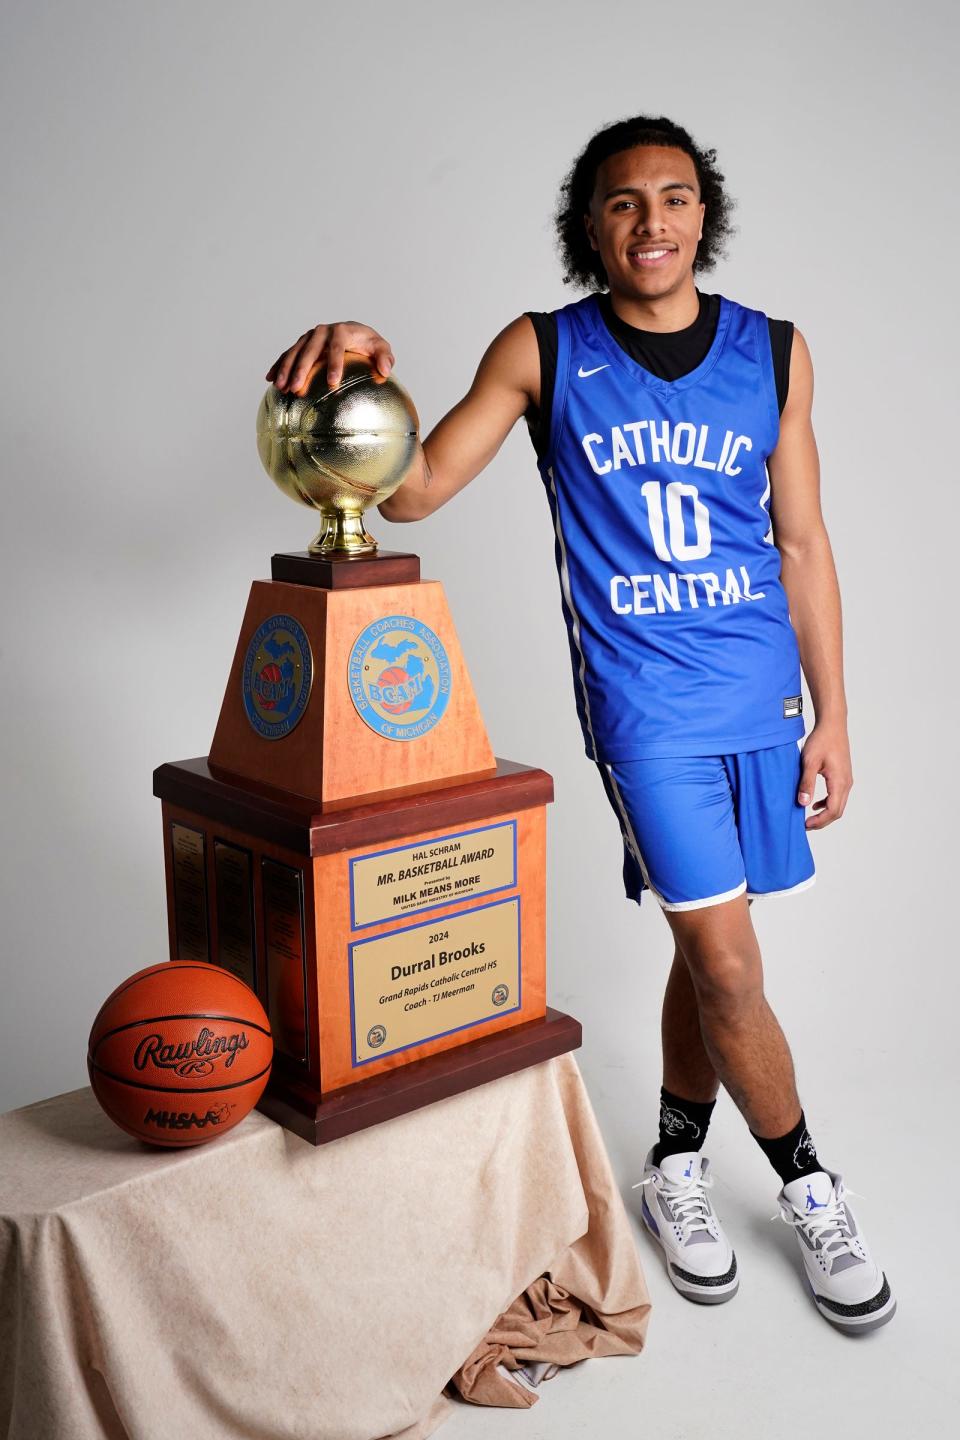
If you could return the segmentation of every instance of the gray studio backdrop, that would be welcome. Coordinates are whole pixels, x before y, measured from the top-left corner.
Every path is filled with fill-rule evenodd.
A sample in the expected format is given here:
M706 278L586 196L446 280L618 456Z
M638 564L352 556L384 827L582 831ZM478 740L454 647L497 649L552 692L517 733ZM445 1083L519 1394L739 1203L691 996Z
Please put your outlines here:
M776 4L490 3L59 3L5 0L2 13L2 544L3 908L0 1002L0 1110L85 1084L85 1037L103 997L127 974L167 957L159 804L150 791L156 764L208 752L251 579L268 575L271 552L305 546L313 518L275 490L257 460L253 426L268 364L305 329L321 320L362 319L387 335L427 432L467 390L486 344L524 308L552 309L579 295L561 282L550 221L560 180L594 128L637 111L670 114L716 149L739 208L730 258L698 283L799 325L813 352L824 508L841 580L855 787L844 819L812 838L819 879L811 891L754 905L772 1002L790 1039L819 1152L870 1193L874 1228L889 1237L902 1198L887 1197L891 1163L932 1156L920 1124L955 1107L956 499L956 27L947 4ZM418 550L425 576L443 581L496 753L551 771L557 790L549 821L549 1000L584 1023L580 1061L614 1161L636 1179L656 1120L659 1000L672 951L667 924L648 896L640 913L621 894L619 829L580 743L546 500L522 422L487 469L449 506L418 526L370 522L384 546ZM770 1201L772 1175L722 1095L715 1141Z

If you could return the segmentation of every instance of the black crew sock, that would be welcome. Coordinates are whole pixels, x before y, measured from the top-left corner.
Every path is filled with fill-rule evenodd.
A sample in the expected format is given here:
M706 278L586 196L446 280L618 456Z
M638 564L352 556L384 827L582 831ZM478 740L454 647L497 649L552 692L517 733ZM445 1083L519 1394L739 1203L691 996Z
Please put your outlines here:
M818 1158L813 1141L806 1128L805 1117L801 1109L800 1119L791 1130L781 1137L769 1138L761 1137L751 1130L753 1136L782 1180L783 1184L824 1169Z
M659 1139L654 1148L652 1160L655 1165L659 1165L664 1157L671 1154L700 1150L703 1143L716 1100L701 1102L684 1099L661 1087L659 1127Z

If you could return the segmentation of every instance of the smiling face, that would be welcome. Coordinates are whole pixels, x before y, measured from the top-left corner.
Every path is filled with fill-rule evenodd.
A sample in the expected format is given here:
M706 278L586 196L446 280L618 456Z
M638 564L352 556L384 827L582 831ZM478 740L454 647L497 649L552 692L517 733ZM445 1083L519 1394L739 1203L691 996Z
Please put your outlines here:
M607 158L598 169L588 214L583 217L592 248L598 252L607 274L610 291L628 298L649 299L674 295L688 288L693 293L692 267L701 233L704 212L694 162L684 151L673 147L637 146Z

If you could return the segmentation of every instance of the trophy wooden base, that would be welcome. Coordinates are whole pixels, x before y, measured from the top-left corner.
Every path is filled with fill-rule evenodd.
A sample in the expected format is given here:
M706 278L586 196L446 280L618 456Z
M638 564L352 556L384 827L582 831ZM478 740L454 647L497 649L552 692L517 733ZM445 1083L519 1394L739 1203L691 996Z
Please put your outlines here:
M373 556L323 558L305 553L273 555L271 580L252 585L209 757L163 765L153 775L162 806L171 959L202 961L228 969L256 992L269 1019L275 1050L270 1081L259 1108L313 1143L333 1139L579 1046L580 1025L546 1005L546 807L553 797L552 778L543 771L494 757L440 582L420 580L416 555L381 552Z
M371 586L420 582L420 557L413 553L381 550L372 556L319 557L306 552L280 552L273 555L271 562L271 578L276 581L293 583L328 589L366 588Z
M423 1058L385 1076L333 1092L318 1100L310 1089L295 1081L273 1078L257 1108L280 1124L315 1145L324 1144L580 1047L583 1038L579 1021L548 1006L545 1017L497 1034L476 1039L452 1051Z
M259 1108L313 1143L321 1143L579 1046L579 1023L546 1007L545 936L546 805L554 797L551 777L542 770L499 759L494 773L398 790L327 810L309 799L213 772L205 758L163 765L154 772L154 792L162 801L171 959L200 960L227 968L256 991L269 1017L275 1048L272 1076Z
M297 581L253 581L209 758L211 769L251 784L262 783L315 799L318 809L417 784L443 783L454 777L494 772L495 760L440 582L408 580L370 584L369 575L389 575L394 561L418 564L415 556L329 560L301 556ZM437 703L443 701L441 724L428 719L422 734L404 735L402 711L413 704L413 699L396 696L397 713L378 715L372 727L360 714L375 715L363 678L382 664L367 653L373 641L371 626L398 616L418 634L430 636L443 654L442 676L435 652L422 639L415 640L429 660L416 662L430 682ZM313 656L311 685L303 689L303 715L285 733L270 737L262 729L272 710L257 712L252 684L251 642L284 616L293 617L307 653ZM362 585L323 584L324 569L332 569L334 577L368 576ZM280 675L275 663L262 668ZM270 684L286 690L276 675ZM387 676L404 673L391 665ZM274 557L291 563L299 557ZM313 578L305 584L299 570ZM278 654L291 649L285 641Z

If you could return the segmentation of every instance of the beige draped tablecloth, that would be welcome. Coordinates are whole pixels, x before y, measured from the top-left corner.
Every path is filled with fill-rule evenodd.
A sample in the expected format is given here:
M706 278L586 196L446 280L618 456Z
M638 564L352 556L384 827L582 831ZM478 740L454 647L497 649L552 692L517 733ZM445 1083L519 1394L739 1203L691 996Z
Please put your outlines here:
M314 1147L257 1112L214 1142L180 1151L150 1149L112 1125L86 1087L0 1115L0 1434L11 1440L160 1440L189 1435L211 1440L426 1440L452 1412L454 1392L481 1404L534 1403L514 1398L509 1372L530 1357L566 1364L584 1355L635 1354L643 1347L650 1302L629 1223L575 1059L567 1054L321 1147Z

